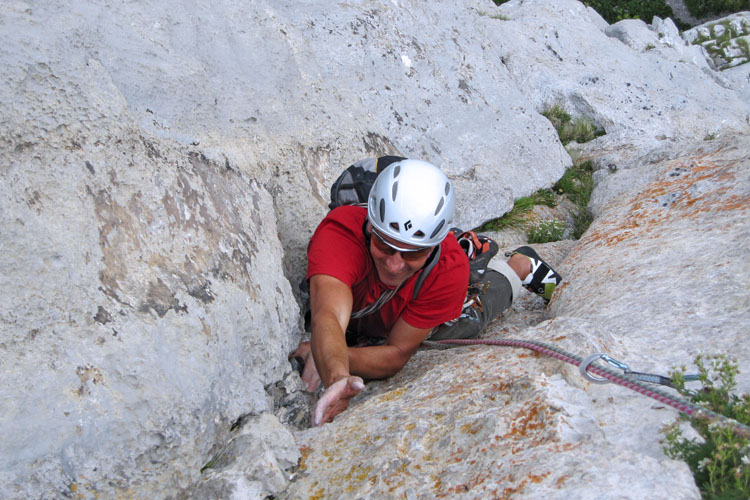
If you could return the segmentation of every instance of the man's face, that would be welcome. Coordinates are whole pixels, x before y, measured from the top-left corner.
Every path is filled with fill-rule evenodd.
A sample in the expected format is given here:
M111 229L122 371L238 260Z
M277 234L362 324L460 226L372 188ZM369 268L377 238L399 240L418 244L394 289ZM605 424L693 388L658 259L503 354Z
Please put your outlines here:
M396 287L415 274L418 270L422 268L429 257L434 247L426 248L414 246L399 242L385 235L378 233L372 226L367 225L371 234L370 243L370 250L380 281L390 287ZM414 250L414 252L401 251L394 249L391 245L408 250Z

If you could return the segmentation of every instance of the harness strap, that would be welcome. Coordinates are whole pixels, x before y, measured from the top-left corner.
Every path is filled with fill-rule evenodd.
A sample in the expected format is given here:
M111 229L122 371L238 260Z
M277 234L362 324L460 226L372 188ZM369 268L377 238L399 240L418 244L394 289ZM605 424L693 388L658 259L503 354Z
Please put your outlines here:
M351 314L351 319L357 319L370 314L378 310L394 296L400 289L402 285L400 285L393 289L389 289L385 291L380 295L376 301L370 304L362 309Z

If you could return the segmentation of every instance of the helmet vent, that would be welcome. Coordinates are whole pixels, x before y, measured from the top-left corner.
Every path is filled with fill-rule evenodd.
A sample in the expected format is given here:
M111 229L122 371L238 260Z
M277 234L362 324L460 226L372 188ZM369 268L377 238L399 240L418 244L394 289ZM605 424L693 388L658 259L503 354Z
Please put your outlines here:
M445 224L445 219L442 219L438 225L436 227L432 233L430 237L431 239L435 237L440 231Z
M391 222L388 226L396 232L400 232L400 229L398 223L394 222Z
M441 198L435 210L434 215L437 215L443 207L445 202L445 198L441 197Z
M414 238L419 238L421 239L425 237L425 235L421 230L417 230L412 236Z
M451 191L451 187L450 182L446 182L445 189L445 194L446 196L449 195L450 191Z
M397 165L394 166L393 176L394 180L400 174L401 166L397 164Z
M381 223L384 222L385 218L385 200L381 198L379 205L379 214Z
M392 185L392 201L395 201L398 189L398 182L394 182Z

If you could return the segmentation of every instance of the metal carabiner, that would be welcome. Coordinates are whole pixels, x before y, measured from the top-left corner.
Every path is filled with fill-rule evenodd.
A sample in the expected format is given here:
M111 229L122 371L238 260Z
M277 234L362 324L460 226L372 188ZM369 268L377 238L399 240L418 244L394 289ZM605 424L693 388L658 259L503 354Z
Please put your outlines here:
M587 380L594 383L601 384L609 383L610 381L605 378L595 377L588 373L587 369L590 364L599 359L602 359L611 365L622 370L625 372L629 372L629 366L623 362L619 361L604 353L595 353L586 357L581 363L579 367L579 370L582 376Z

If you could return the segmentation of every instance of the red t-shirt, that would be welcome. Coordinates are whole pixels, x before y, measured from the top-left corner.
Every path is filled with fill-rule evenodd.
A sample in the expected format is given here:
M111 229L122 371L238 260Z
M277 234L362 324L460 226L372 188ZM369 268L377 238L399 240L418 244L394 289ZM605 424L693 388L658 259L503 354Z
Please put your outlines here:
M440 259L424 282L416 300L412 299L415 283L422 270L407 280L395 296L374 313L359 320L357 330L361 333L373 336L383 336L391 329L399 317L403 317L408 324L417 328L431 328L456 318L460 315L468 287L469 269L468 259L453 235L449 234L442 242ZM325 274L338 279L351 287L353 295L353 311L357 311L374 302L387 287L380 280L366 244L363 226L367 217L367 209L359 206L343 206L335 209L322 221L311 238L308 248L308 264L307 279L317 274Z

